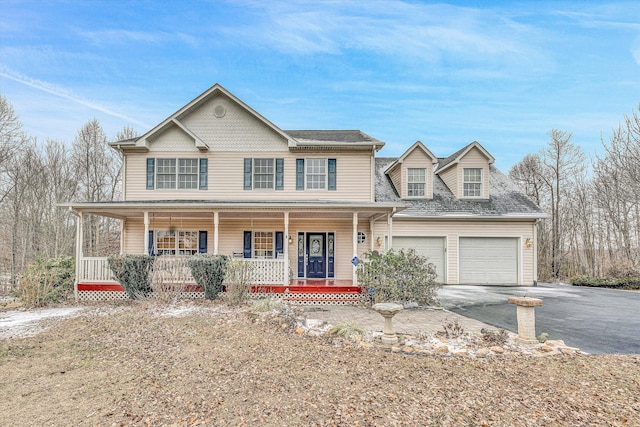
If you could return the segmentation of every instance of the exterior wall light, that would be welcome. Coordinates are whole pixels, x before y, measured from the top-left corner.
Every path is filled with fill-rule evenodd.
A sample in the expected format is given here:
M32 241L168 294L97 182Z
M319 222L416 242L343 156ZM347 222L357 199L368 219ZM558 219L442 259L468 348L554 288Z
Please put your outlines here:
M533 246L533 240L531 238L527 238L524 243L527 248L529 248Z

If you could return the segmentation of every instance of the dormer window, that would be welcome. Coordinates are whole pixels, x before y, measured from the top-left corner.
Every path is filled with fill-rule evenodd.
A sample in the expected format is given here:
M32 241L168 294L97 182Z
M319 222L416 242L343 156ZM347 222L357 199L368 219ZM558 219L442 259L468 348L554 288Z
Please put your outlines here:
M426 169L422 168L407 168L407 197L424 197L426 189Z
M482 168L463 168L463 197L482 197L482 193L481 189L482 185Z

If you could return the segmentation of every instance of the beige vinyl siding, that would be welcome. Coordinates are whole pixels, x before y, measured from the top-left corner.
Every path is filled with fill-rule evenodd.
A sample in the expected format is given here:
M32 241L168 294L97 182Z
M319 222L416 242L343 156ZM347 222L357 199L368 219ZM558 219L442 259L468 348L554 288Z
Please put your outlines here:
M144 222L142 218L131 218L126 221L124 229L125 233L123 252L127 254L142 254L145 252L144 243Z
M408 193L407 191L408 177L407 169L412 168L424 168L426 177L425 188L425 194L424 198L433 198L433 166L431 158L424 153L421 149L414 149L404 160L402 164L402 175L403 179L402 186L402 193L401 197L406 198Z
M297 232L335 232L335 278L341 280L351 280L353 268L351 261L353 254L353 226L352 219L336 220L291 219L289 223L289 234L293 239L293 243L289 245L285 235L284 245L288 246L290 267L294 278L297 277ZM284 231L284 219L278 219L231 219L221 218L219 222L218 253L222 255L231 255L235 252L243 252L243 243L244 231ZM167 218L157 219L150 217L149 229L154 231L172 229L181 230L208 231L208 253L214 253L214 228L213 219L190 219L172 218L170 225ZM144 253L144 224L142 218L127 220L125 227L125 253L136 254ZM358 222L358 231L366 232L367 242L357 245L359 257L368 250L371 239L368 220Z
M423 236L446 237L447 270L446 279L449 284L459 284L459 263L458 258L459 250L458 246L460 237L510 237L518 239L518 263L519 267L518 278L518 285L532 285L535 278L534 271L534 247L527 248L524 243L527 238L533 238L534 222L518 221L484 221L422 220L393 218L393 236ZM383 236L387 235L387 225L385 221L377 221L375 225L374 234ZM384 246L379 249L384 250Z
M402 170L401 165L396 165L390 173L389 175L391 179L393 185L398 194L402 197Z
M481 198L489 198L489 166L487 158L482 154L480 150L474 147L461 159L458 165L458 198L464 198L464 168L478 168L482 169L482 193Z
M459 197L458 178L458 169L457 165L452 166L444 172L439 174L440 178L442 179L445 184L457 198Z
M192 156L200 151L196 148L194 139L177 126L173 125L166 130L158 137L151 142L153 150L157 152L184 152L188 153Z
M232 200L236 201L247 200L323 200L370 201L372 196L370 179L371 173L370 152L319 154L310 154L282 152L264 152L256 153L234 152L197 153L189 152L152 152L143 154L133 153L127 154L126 189L127 200L151 200L160 199L183 200ZM146 161L148 157L159 158L208 158L208 190L146 190ZM296 190L296 158L335 158L337 163L336 191L322 190ZM284 190L244 190L244 157L275 158L284 158Z
M184 113L179 119L190 131L207 144L212 152L225 151L258 152L269 151L288 151L287 140L253 115L224 95L221 94L210 98L190 111ZM224 117L219 118L215 115L216 107L221 107L225 109Z

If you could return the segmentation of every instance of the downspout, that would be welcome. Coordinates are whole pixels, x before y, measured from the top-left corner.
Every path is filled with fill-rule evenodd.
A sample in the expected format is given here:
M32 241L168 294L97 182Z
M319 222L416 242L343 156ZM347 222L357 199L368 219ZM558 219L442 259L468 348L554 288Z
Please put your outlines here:
M121 173L122 179L121 177L122 187L122 200L126 200L126 156L124 152L121 148L121 145L117 145L116 148L122 155L122 168Z
M376 179L375 166L375 159L376 145L374 144L372 148L371 161L371 170L370 189L370 193L371 195L370 200L371 202L375 202L375 183Z
M538 247L537 240L537 230L538 224L541 220L536 218L533 228L533 276L534 280L533 282L533 286L538 286L538 261L537 256L538 252L537 247Z

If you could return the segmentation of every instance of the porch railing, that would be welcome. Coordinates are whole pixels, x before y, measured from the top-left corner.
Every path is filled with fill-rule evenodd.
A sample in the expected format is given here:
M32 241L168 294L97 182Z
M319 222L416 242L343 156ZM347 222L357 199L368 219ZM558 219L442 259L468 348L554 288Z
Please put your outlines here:
M111 270L108 265L107 258L105 257L85 257L80 259L79 277L79 281L84 282L117 282Z
M257 285L271 285L284 283L289 278L285 276L285 259L235 259L233 260L252 264L251 275L251 283ZM112 282L117 283L117 281L110 269L106 257L85 257L80 259L79 277L78 281L81 283L108 283ZM189 267L186 265L184 257L158 257L154 263L154 267L160 267L160 271L170 272L171 280L186 283L195 283L195 280L191 274Z

